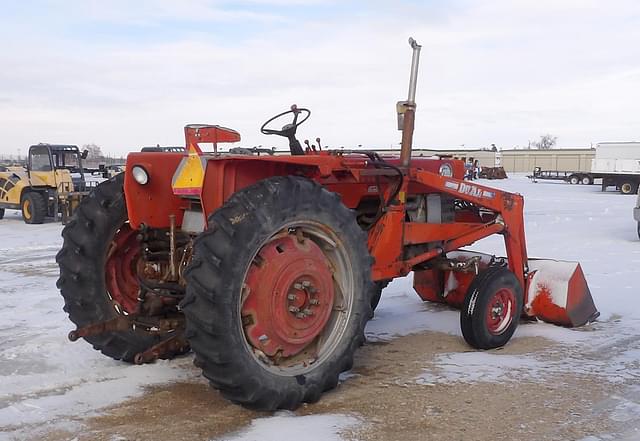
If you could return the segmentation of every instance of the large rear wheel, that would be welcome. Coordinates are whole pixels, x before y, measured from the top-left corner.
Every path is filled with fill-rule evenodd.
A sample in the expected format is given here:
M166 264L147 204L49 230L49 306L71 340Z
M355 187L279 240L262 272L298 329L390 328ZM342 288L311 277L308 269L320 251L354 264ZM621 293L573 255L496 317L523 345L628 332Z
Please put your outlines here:
M86 337L73 330L69 337L74 340L82 336L98 350L109 357L130 362L150 361L155 357L136 359L136 355L141 354L173 335L180 333L180 329L168 329L163 333L149 331L158 325L157 316L169 319L177 308L162 304L157 305L153 317L138 310L140 292L139 275L148 270L141 258L141 245L137 238L138 232L130 228L123 190L123 175L119 175L96 187L80 204L73 217L63 230L64 245L56 257L60 270L60 276L57 284L64 298L64 310L78 327L89 331ZM166 359L189 348L177 344L168 350L158 351L156 355ZM149 328L138 323L137 327L131 320L135 317L150 322Z
M336 386L341 372L351 368L354 351L364 340L364 326L370 316L372 285L370 273L371 260L366 245L366 235L357 224L354 212L346 208L337 196L310 180L294 177L274 177L262 181L235 194L209 218L208 229L196 239L192 263L187 272L187 295L181 305L187 319L187 336L196 355L196 363L214 387L230 400L252 408L270 410L279 408L294 409L302 403L317 401L322 392Z

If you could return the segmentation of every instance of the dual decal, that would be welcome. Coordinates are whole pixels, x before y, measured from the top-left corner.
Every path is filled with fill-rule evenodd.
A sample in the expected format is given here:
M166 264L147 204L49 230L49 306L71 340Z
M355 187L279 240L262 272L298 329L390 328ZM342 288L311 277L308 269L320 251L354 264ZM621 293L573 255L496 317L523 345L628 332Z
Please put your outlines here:
M491 199L495 198L495 193L491 191L481 189L481 188L471 184L464 183L460 183L449 181L445 181L445 187L457 191L461 194L468 195L473 197Z

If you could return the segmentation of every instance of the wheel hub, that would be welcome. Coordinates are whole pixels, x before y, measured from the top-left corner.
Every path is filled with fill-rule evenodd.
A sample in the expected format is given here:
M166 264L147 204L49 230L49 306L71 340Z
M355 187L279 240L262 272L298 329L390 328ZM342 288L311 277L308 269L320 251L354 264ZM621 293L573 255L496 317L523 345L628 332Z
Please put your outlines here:
M311 240L300 235L288 235L275 239L264 245L250 266L245 280L243 296L244 300L241 312L247 338L253 347L270 357L289 357L299 354L321 334L330 318L334 302L334 289L332 268L330 263L319 246Z
M508 327L514 318L515 295L509 288L502 288L495 293L488 302L487 313L487 327L490 333L494 335L501 335Z
M23 216L27 219L31 219L31 202L27 199L26 199L23 204Z

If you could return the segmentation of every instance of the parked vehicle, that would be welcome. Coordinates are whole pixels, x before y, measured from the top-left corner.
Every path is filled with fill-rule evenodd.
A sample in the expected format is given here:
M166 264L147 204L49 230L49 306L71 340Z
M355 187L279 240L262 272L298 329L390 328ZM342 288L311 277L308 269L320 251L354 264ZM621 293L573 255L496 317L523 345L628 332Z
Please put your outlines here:
M69 145L37 144L29 148L28 159L26 167L0 167L0 220L3 216L5 209L12 209L21 210L25 223L34 224L42 223L47 216L57 218L61 214L63 223L70 217L82 198L87 195L90 183L85 177L82 160L86 158L86 151L81 154L77 146Z
M635 194L640 186L640 142L624 142L610 143L598 143L595 150L595 157L592 161L591 171L571 171L543 170L539 167L535 167L533 173L527 176L534 182L541 180L560 180L575 184L583 184L588 185L593 184L596 179L602 179L601 190L606 191L608 187L613 186L623 194Z
M541 167L535 167L532 174L527 176L532 182L537 182L537 180L561 180L573 184L582 184L589 185L593 183L593 177L587 172L568 171L548 170L542 170Z
M605 142L596 145L596 150L595 157L592 161L592 168L590 174L595 178L602 178L602 191L604 191L610 186L614 186L623 194L636 194L640 185L640 142Z

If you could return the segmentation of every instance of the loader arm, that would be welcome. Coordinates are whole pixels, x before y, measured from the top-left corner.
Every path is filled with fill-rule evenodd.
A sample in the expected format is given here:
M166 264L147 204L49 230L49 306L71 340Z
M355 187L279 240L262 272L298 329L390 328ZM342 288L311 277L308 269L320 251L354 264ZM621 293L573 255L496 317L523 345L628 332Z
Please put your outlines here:
M438 269L438 260L449 260L453 256L462 262L471 262L475 259L483 259L482 268L490 264L493 257L477 253L459 250L493 234L501 234L504 239L508 268L515 276L523 290L523 313L549 322L567 326L579 326L594 320L598 315L582 270L578 262L563 262L546 259L529 259L527 254L524 225L524 200L521 195L508 192L410 167L406 172L404 188L399 194L397 203L390 206L369 234L369 249L375 260L372 270L372 279L382 281L405 275L412 271L418 271L413 285L424 300L441 301L460 307L474 274ZM468 212L451 222L410 222L407 213L406 195L416 193L445 195L466 203L475 209L480 208L487 210L482 216ZM451 277L455 278L458 288L443 293L442 281ZM406 252L417 245L422 247L419 254Z
M526 243L524 225L524 199L521 195L434 174L418 170L412 170L411 179L430 187L438 189L438 191L449 194L457 198L491 210L499 214L492 222L478 224L470 223L467 227L468 231L464 231L465 224L454 224L462 230L458 235L445 240L445 252L454 250L469 245L478 240L496 233L503 235L510 270L516 275L523 288L526 287L526 279L528 272Z
M528 271L523 212L524 201L521 195L511 193L418 169L412 168L408 172L405 189L410 188L427 193L441 193L489 210L495 213L488 221L480 218L469 219L465 222L441 223L410 222L406 220L406 207L404 202L391 206L369 235L369 247L376 259L373 271L373 280L382 280L408 274L415 266L446 253L469 245L493 234L503 234L509 267L524 288ZM438 246L415 256L405 259L402 248L396 248L394 253L392 243L404 246L441 242ZM400 199L406 197L404 192L400 192Z

